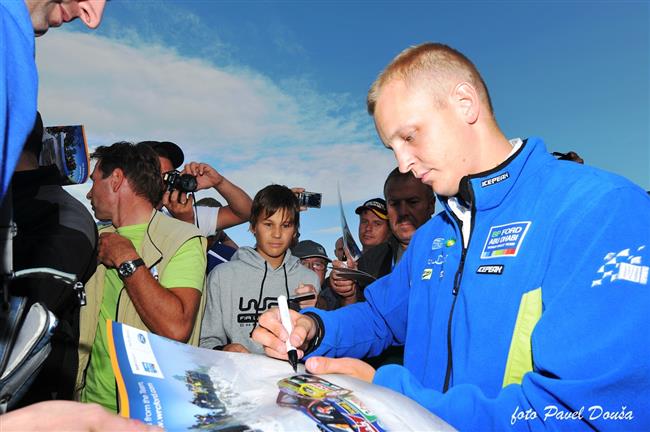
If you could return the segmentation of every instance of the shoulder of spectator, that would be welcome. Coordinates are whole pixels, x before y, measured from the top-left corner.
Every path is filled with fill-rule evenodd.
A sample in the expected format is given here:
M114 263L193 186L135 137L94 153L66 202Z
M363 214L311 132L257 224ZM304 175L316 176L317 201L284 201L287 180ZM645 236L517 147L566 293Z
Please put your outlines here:
M393 247L388 240L370 248L365 252L362 255L359 259L358 264L359 269L364 271L378 261L382 260L387 254L393 254Z

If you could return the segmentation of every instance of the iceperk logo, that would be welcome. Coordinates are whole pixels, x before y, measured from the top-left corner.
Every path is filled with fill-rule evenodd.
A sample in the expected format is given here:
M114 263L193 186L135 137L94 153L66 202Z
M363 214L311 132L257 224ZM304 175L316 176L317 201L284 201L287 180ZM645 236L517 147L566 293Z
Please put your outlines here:
M501 275L503 273L504 267L503 265L482 265L477 268L476 273L480 274Z
M481 187L483 188L503 181L508 179L509 178L509 174L510 173L506 172L504 173L499 175L482 181L481 183Z
M524 238L531 224L531 221L522 221L496 226L492 226L489 231L484 247L481 254L481 259L486 259L506 257L515 257L518 253Z
M605 264L600 267L596 273L600 276L592 282L592 287L599 286L606 282L613 282L617 280L623 280L647 286L650 267L642 265L642 257L631 253L629 248L616 253L612 252L608 253L604 258ZM645 244L636 249L635 253L638 253L645 249Z

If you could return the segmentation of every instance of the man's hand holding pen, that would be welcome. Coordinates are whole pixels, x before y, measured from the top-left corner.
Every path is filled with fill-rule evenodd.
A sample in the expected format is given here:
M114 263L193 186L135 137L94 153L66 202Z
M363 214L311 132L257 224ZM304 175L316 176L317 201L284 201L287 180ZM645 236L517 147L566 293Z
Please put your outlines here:
M298 359L303 358L311 340L316 337L320 330L315 320L308 315L301 314L292 310L288 311L292 327L292 332L288 334L281 321L279 308L272 308L259 317L258 325L252 335L253 340L261 344L264 348L266 354L271 357L288 360L286 340L296 349ZM325 374L329 373L349 375L367 382L372 382L376 370L361 360L350 358L342 358L338 359L321 357L313 357L308 359L305 365L308 372L318 374Z

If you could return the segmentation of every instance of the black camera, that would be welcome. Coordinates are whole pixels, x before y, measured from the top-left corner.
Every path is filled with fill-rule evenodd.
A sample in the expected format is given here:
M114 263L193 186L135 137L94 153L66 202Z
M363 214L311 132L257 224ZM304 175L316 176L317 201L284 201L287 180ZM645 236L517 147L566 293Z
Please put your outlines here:
M321 193L309 192L305 191L298 194L298 199L300 207L321 208L322 195Z
M178 171L169 171L164 174L163 181L165 185L167 191L177 190L181 192L195 192L198 186L197 181L195 177L189 174L182 174Z

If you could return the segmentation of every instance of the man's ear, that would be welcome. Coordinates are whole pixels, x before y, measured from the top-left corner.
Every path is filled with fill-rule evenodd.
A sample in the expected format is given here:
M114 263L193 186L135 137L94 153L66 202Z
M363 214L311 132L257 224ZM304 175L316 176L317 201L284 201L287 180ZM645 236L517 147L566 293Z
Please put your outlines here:
M98 27L101 22L106 0L95 0L91 1L87 0L82 0L78 2L79 16L80 20L89 28L94 29Z
M110 176L110 182L111 188L113 192L117 192L123 186L126 179L123 170L120 168L115 168Z
M453 104L463 120L469 124L473 124L478 120L480 112L480 100L475 88L469 83L465 82L461 82L454 87L450 96Z

